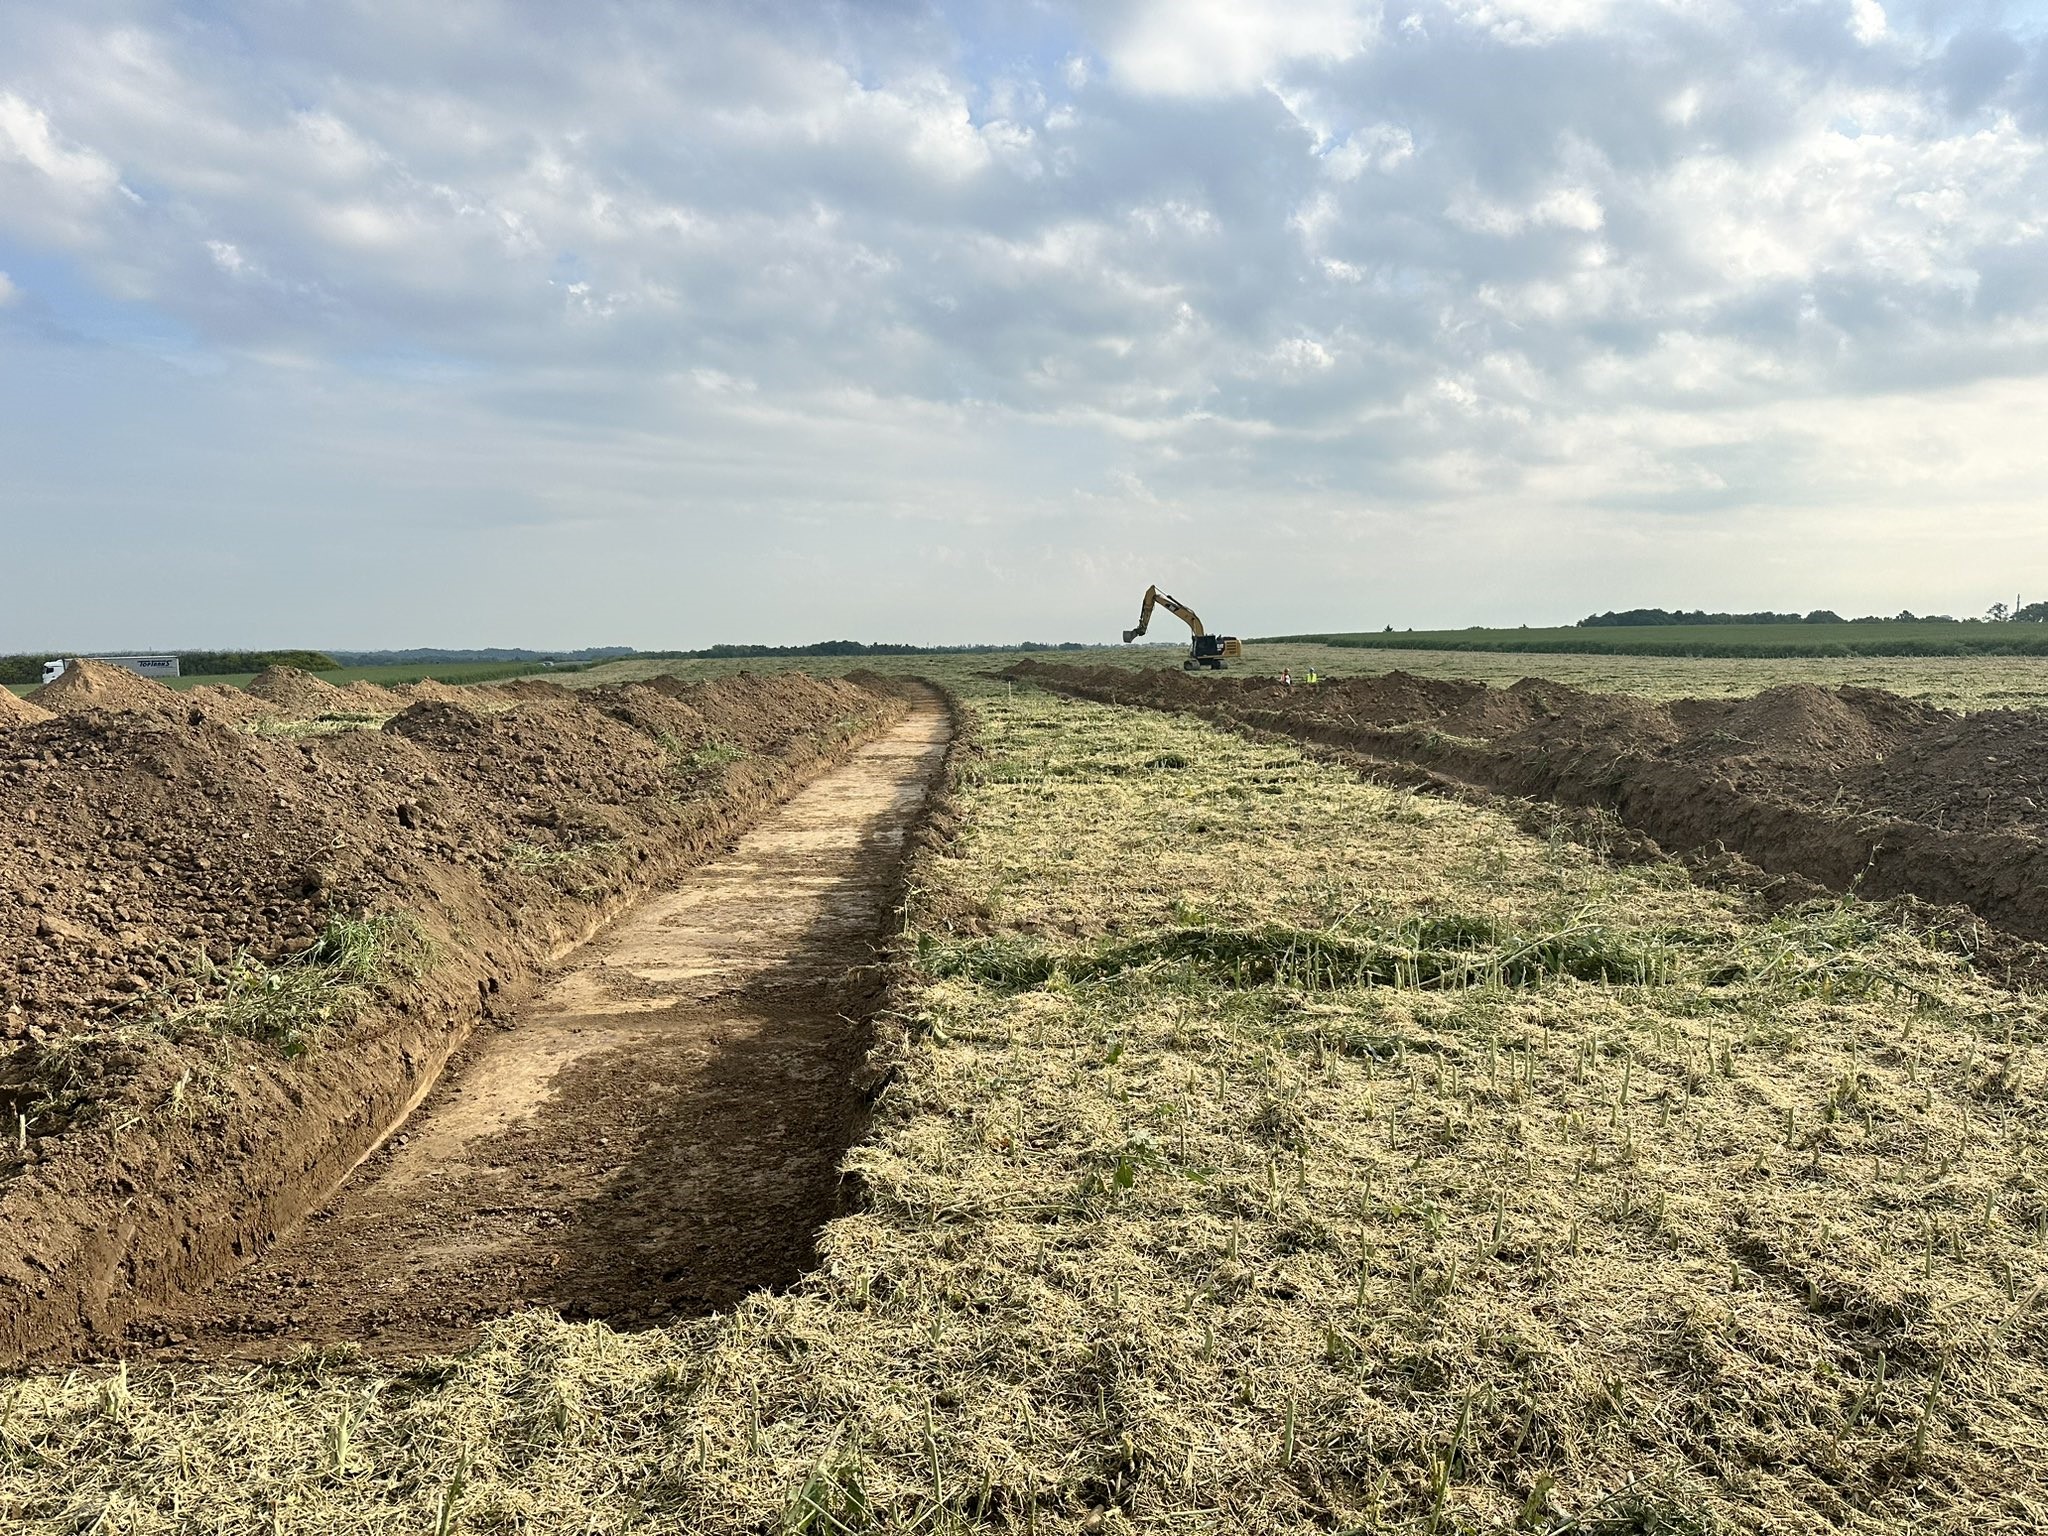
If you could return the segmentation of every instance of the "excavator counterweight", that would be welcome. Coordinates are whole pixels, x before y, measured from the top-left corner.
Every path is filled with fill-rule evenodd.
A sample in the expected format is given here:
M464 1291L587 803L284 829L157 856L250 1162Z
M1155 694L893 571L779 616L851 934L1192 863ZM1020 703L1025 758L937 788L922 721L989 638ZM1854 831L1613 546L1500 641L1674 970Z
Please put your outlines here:
M1194 670L1198 665L1221 671L1226 658L1243 656L1242 645L1237 637L1212 635L1206 631L1198 615L1170 595L1162 592L1156 585L1148 586L1143 597L1138 623L1134 628L1123 632L1123 641L1127 644L1146 634L1155 606L1162 606L1185 622L1191 630L1190 655L1182 662L1185 670Z

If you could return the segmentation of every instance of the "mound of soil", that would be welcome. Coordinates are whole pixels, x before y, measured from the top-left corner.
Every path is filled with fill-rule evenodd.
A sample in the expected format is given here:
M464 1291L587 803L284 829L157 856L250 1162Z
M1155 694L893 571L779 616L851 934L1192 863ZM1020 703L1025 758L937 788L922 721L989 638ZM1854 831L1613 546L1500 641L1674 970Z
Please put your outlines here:
M0 686L0 728L17 725L33 724L51 718L51 712L6 688Z
M30 694L32 701L50 712L60 714L92 709L126 711L164 711L178 707L177 692L134 672L89 658L72 661L61 676Z
M407 701L391 690L366 680L357 680L340 688L342 711L386 715L395 714L405 707Z
M179 702L189 710L196 710L207 717L220 722L244 724L277 717L280 711L267 702L236 687L217 685L200 685L184 691L178 695Z
M27 1115L27 1149L8 1137L0 1159L0 1360L116 1328L135 1306L213 1276L315 1203L428 1084L465 1034L641 892L716 851L752 818L904 712L902 701L843 681L741 678L699 687L634 688L501 702L484 712L437 698L419 698L383 727L296 738L250 734L199 709L80 709L0 734L0 1001L0 1112ZM328 1021L309 1053L182 1022L227 994L237 962L288 967L334 919L390 914L415 924L435 960L421 975L384 975L354 1014ZM112 668L145 696L182 697Z
M297 717L312 717L347 708L347 695L344 690L306 671L288 666L272 666L259 673L246 687L250 695L275 707L283 713Z
M403 705L420 700L432 700L459 704L474 696L477 690L444 684L429 677L410 684L400 684L387 691Z
M1233 728L1285 735L1412 779L1417 769L1439 781L1579 807L1602 807L1668 849L1737 853L1773 875L1800 877L1830 887L1969 907L1986 920L2030 938L2048 938L2048 711L2000 711L1964 716L1877 690L1787 685L1743 699L1686 699L1664 703L1526 678L1507 690L1399 673L1286 688L1266 679L1231 679L1173 671L1074 667L1025 661L1008 675L1100 701L1185 711Z
M494 685L494 691L508 697L519 699L559 699L572 697L574 691L560 684L540 679L514 679Z

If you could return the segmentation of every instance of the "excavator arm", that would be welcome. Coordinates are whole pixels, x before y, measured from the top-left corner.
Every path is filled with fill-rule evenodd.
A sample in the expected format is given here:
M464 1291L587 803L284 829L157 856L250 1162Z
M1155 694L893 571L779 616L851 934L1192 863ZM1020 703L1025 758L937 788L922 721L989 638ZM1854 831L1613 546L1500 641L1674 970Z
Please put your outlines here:
M1123 632L1123 640L1127 644L1146 634L1155 605L1163 606L1187 623L1195 637L1202 637L1206 632L1200 618L1189 608L1170 595L1160 592L1156 585L1150 585L1144 595L1137 627Z

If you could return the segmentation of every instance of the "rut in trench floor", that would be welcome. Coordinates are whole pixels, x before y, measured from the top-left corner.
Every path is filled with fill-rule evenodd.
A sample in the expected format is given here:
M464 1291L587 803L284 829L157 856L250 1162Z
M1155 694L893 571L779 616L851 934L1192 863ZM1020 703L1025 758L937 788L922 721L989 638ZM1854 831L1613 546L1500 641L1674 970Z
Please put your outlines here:
M866 1041L860 1011L873 1000L872 962L891 920L905 839L936 776L949 733L946 713L933 702L775 811L733 849L616 923L505 1029L482 1033L415 1115L321 1210L262 1259L167 1318L168 1354L281 1356L303 1345L352 1340L374 1355L400 1356L461 1346L484 1320L532 1305L627 1326L728 1307L750 1290L795 1280L838 1196L837 1166L861 1114L854 1079Z

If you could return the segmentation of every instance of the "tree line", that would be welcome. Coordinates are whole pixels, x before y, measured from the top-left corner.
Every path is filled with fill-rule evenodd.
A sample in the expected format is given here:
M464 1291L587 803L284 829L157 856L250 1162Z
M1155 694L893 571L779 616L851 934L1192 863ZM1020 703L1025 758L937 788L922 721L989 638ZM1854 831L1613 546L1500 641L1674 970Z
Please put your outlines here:
M1591 615L1576 622L1578 628L1734 625L1854 624L1964 624L2017 622L2048 623L2048 601L2039 601L2021 606L1993 603L1983 618L1957 619L1947 614L1917 615L1908 609L1890 618L1874 614L1849 620L1831 610L1815 610L1806 614L1765 612L1736 613L1639 608Z

